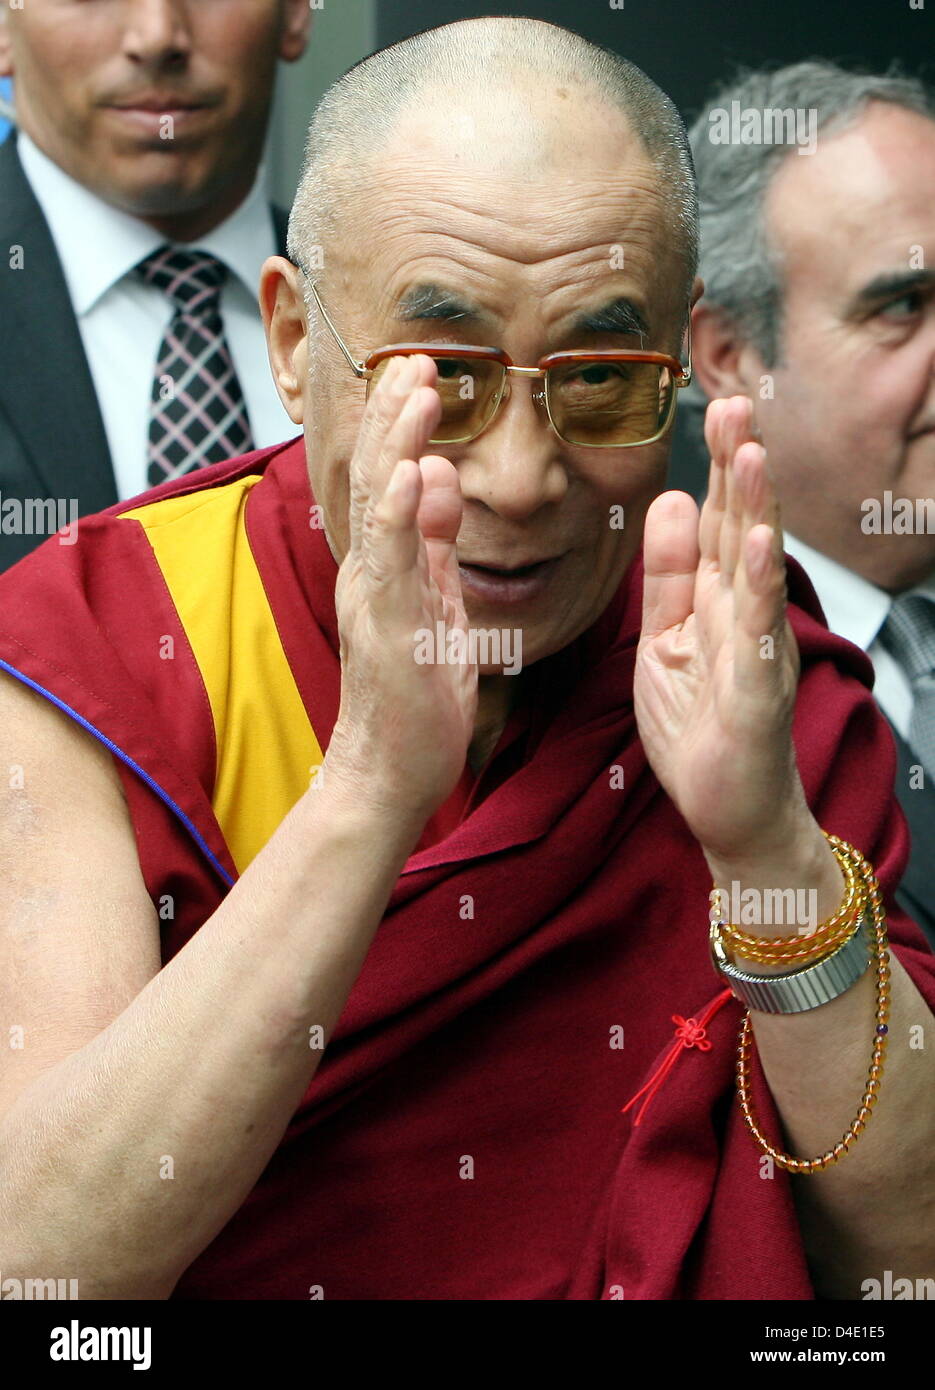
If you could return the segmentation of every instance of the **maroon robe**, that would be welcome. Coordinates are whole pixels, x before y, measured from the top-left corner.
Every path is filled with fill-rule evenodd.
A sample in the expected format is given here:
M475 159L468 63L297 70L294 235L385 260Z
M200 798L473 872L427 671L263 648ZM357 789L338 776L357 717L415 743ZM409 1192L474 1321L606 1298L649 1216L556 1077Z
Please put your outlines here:
M528 693L479 779L467 775L404 868L321 1066L263 1174L242 1207L182 1277L174 1297L192 1299L412 1299L813 1299L787 1173L764 1177L760 1151L743 1126L733 1082L737 1030L743 1011L712 970L707 941L710 876L702 852L648 766L633 717L632 676L641 618L642 565L637 559L602 618L570 647L528 669ZM73 547L50 540L0 579L0 665L57 702L112 748L128 800L145 881L154 901L172 895L177 916L163 927L163 962L181 949L222 900L237 873L211 806L215 737L200 674L139 523L115 520L127 501L82 522ZM803 657L794 733L807 800L822 827L859 846L874 865L886 893L892 948L930 1004L935 1004L935 956L891 896L908 857L908 831L892 793L895 747L871 694L872 667L860 650L828 632L809 581L789 561L790 617ZM310 494L301 440L204 470L146 494L148 499L220 485L248 471L264 474L246 503L248 535L296 682L323 748L338 709L340 671L333 594L336 568L322 532L308 529ZM697 1018L711 1005L702 1046L684 1047L642 1117L620 1111L668 1056L681 1019ZM757 1059L754 1090L763 1127L782 1143L778 1117ZM159 660L160 636L176 638L176 661ZM867 1013L867 1064L875 1020Z

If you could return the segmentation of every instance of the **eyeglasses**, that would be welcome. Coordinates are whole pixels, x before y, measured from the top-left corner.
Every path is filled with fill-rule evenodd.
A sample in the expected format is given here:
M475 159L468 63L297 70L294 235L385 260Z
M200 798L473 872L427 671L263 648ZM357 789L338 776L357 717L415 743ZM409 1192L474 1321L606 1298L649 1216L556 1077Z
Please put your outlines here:
M362 361L356 361L327 313L314 283L309 280L311 292L328 328L355 375L367 380L367 398L393 357L421 354L433 358L438 371L437 391L442 401L442 415L429 443L463 443L472 440L490 425L508 392L509 375L523 376L543 382L534 392L536 403L544 406L553 429L566 443L599 448L629 448L653 443L664 435L674 420L678 388L688 385L692 377L690 315L687 334L688 362L685 367L674 357L657 352L625 350L567 351L548 354L534 367L517 366L501 349L454 344L398 343L379 348Z

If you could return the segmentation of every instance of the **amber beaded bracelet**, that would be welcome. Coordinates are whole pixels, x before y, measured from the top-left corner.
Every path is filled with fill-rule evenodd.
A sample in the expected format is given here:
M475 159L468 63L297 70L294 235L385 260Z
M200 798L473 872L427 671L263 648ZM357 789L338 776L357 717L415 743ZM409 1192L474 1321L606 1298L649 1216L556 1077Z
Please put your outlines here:
M818 959L843 943L858 926L865 906L863 886L857 872L848 855L846 843L823 831L844 876L846 888L844 900L837 912L806 937L799 933L789 936L767 938L743 932L732 924L722 921L717 924L722 942L736 954L753 961L766 964L781 964L796 960L806 964Z
M820 1157L810 1160L796 1158L782 1152L769 1143L758 1126L750 1096L750 1070L749 1049L752 1029L749 1010L744 1014L739 1035L736 1079L738 1094L745 1122L753 1137L777 1165L793 1173L810 1174L826 1168L846 1153L865 1128L877 1099L887 1043L889 1010L890 974L885 911L877 880L871 867L858 850L835 837L829 836L831 844L847 854L863 878L866 888L865 900L871 907L875 931L877 994L876 1020L872 1059L868 1080L857 1116L840 1141Z

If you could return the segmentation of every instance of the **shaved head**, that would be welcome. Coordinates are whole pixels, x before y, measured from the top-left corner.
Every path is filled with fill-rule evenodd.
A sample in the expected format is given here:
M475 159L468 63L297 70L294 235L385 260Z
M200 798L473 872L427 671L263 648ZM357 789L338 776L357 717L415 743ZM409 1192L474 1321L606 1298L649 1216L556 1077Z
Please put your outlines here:
M355 202L363 183L391 169L396 178L424 179L438 163L521 179L554 171L558 180L572 178L582 143L580 111L591 113L588 137L596 145L626 129L658 175L665 233L684 266L685 298L697 265L697 217L694 173L685 128L671 100L636 66L558 26L527 18L485 18L462 21L414 36L360 61L325 94L311 121L301 179L289 223L288 255L298 265L329 265L329 253L354 231ZM565 114L574 108L579 120L568 122Z

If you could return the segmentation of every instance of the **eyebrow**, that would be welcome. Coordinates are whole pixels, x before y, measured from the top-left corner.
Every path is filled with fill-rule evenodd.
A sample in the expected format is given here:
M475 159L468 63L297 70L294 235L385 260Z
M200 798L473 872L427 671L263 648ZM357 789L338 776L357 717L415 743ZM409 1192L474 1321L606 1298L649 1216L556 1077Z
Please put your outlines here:
M584 333L616 333L646 337L650 333L645 319L635 304L626 297L617 297L599 308L584 312L576 317L571 326L573 332Z
M875 277L860 289L854 297L853 304L855 309L870 307L886 299L895 298L917 289L927 289L935 286L935 272L931 269L918 269L909 271L885 272Z
M405 321L433 320L446 322L465 321L478 324L491 324L491 315L469 300L454 292L430 283L414 285L396 302L392 317ZM626 296L618 296L598 308L586 311L576 316L571 325L571 332L597 334L606 333L645 337L650 334L647 322L638 307Z
M433 320L447 322L463 320L478 323L489 322L490 316L476 305L453 292L429 283L415 285L402 296L393 309L393 318L406 321Z

